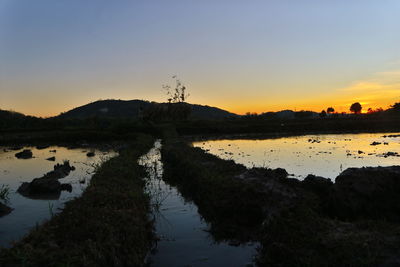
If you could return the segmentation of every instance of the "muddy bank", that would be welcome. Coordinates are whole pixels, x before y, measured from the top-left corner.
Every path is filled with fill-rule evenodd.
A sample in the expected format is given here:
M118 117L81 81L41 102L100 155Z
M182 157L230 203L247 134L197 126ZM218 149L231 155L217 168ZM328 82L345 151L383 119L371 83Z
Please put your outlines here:
M12 210L13 209L4 204L0 202L0 217L4 216L10 213L11 213Z
M167 140L164 145L162 153L165 171L165 179L170 183L176 185L185 197L193 200L199 208L199 212L211 224L211 231L217 239L245 241L250 240L261 242L262 246L258 259L261 266L376 266L382 264L399 264L398 252L400 248L400 227L398 219L399 180L398 167L388 168L349 169L342 173L336 184L322 177L309 176L304 181L288 178L285 169L274 170L259 168L247 169L243 166L230 161L220 159L197 148L193 148L179 141Z
M47 173L41 177L33 179L31 182L25 182L18 188L17 192L26 197L41 199L39 198L44 197L47 199L49 195L54 195L55 198L60 195L61 191L72 191L72 186L69 184L61 183L57 180L65 177L69 175L70 172L75 170L75 167L71 166L70 165L69 161L64 161L64 164L58 164L54 165L54 170Z
M152 146L154 140L147 136L139 137L118 156L107 161L98 169L92 178L91 183L81 197L66 203L65 207L62 212L54 216L46 223L32 230L29 234L10 249L4 249L0 251L0 266L138 266L142 265L153 241L153 227L148 215L150 211L148 197L143 191L144 183L140 177L143 171L137 163L138 157L147 152Z

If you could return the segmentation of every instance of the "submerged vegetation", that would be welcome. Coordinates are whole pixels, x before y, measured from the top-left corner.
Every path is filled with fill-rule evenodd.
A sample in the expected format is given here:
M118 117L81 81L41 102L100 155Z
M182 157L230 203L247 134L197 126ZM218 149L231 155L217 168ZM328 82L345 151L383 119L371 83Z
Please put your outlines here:
M142 169L137 163L137 158L150 149L153 143L153 138L139 134L127 149L120 151L118 156L107 161L100 167L94 175L89 186L81 197L66 203L65 207L61 213L57 214L49 221L39 226L10 249L3 249L0 253L0 266L138 266L142 265L153 241L153 226L148 216L149 210L149 198L143 191Z

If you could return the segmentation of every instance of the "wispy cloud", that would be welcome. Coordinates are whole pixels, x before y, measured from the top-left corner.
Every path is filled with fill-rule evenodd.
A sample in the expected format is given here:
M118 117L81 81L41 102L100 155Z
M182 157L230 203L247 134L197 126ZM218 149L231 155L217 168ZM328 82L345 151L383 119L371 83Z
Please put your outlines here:
M400 98L400 70L390 70L392 71L379 72L374 74L369 78L361 81L357 81L351 84L347 87L339 89L338 93L344 94L344 98L348 99L344 105L349 104L352 100L357 99L361 104L370 105L380 104L384 102L383 100L393 99L391 100L396 101Z

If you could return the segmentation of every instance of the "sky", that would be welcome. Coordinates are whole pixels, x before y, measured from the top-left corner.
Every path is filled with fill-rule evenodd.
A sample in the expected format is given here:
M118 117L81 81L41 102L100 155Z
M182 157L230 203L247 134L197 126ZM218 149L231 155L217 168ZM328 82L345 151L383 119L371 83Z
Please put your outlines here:
M130 0L0 0L0 109L14 110L31 115L46 117L101 99L143 99L153 101L166 101L167 97L162 88L163 83L173 85L172 75L177 75L186 86L190 94L188 102L219 107L236 113L276 111L287 109L320 111L332 105L337 111L347 111L353 102L360 102L364 108L386 108L400 99L400 1L396 0L247 0L154 0L150 1Z

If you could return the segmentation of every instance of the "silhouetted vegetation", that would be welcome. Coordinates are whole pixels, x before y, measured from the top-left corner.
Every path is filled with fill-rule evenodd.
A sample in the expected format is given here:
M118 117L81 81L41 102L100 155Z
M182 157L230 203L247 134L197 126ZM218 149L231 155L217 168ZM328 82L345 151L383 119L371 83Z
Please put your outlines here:
M150 210L148 197L143 191L144 182L142 178L144 173L142 169L137 163L138 158L150 149L154 140L148 136L138 136L128 148L120 152L118 156L107 161L99 168L93 177L90 184L81 197L67 202L63 212L53 216L51 220L32 230L29 234L10 249L3 249L0 253L0 266L143 266L145 258L154 240L152 223L149 217Z
M258 259L260 266L377 266L382 263L395 262L399 246L399 239L396 235L400 228L396 223L386 221L384 214L397 215L398 203L389 204L380 198L391 199L393 195L379 197L379 211L371 207L376 205L374 198L364 199L360 193L360 206L349 213L352 217L343 214L340 207L354 207L347 197L355 192L350 189L342 189L341 185L336 186L329 180L320 177L310 176L303 181L287 178L287 173L281 169L274 170L259 168L247 169L243 166L206 153L199 148L190 147L176 139L166 139L164 143L163 152L165 171L165 178L169 183L178 187L184 197L195 202L199 208L199 213L211 224L211 232L217 240L259 241L262 245ZM364 215L355 219L354 214ZM373 213L362 213L367 209ZM375 178L379 187L379 177ZM338 200L348 199L347 203ZM341 213L341 220L336 219ZM392 186L388 183L386 190Z
M362 109L362 107L360 103L358 102L354 103L350 106L350 111L356 114L360 114Z
M334 111L336 110L332 107L328 107L326 112L329 114L336 112Z

